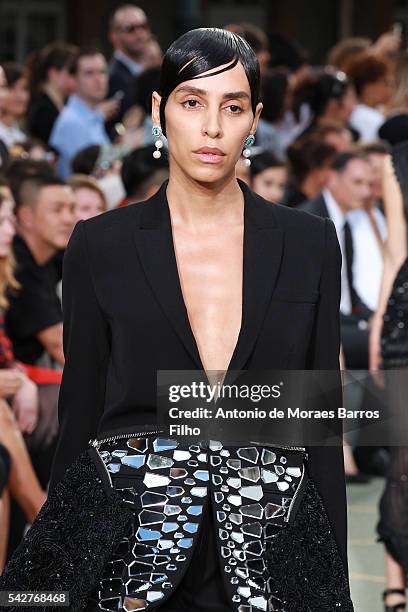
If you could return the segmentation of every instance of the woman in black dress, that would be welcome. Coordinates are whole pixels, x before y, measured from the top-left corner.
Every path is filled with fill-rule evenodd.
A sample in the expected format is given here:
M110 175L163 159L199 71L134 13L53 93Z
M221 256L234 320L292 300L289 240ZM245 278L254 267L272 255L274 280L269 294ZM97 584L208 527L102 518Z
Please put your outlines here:
M376 372L380 368L391 371L387 378L388 408L391 412L389 435L391 458L386 486L380 502L380 518L377 528L379 539L384 543L385 551L387 588L383 595L386 612L392 612L406 609L406 591L408 572L408 447L402 445L404 441L402 432L406 431L406 395L408 391L408 301L407 221L408 217L408 141L394 147L392 154L386 161L384 175L384 199L388 228L388 235L385 250L383 278L378 308L373 318L370 336L370 370Z

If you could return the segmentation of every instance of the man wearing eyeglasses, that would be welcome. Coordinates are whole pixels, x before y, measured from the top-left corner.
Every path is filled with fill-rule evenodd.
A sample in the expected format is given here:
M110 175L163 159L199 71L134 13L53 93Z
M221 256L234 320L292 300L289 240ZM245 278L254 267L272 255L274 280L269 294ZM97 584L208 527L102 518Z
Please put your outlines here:
M152 36L149 23L145 12L140 8L134 5L126 4L117 9L112 15L109 24L109 39L115 51L109 64L109 97L117 97L121 102L119 110L113 119L114 123L120 122L124 114L133 104L133 86L134 78L144 70L144 52Z

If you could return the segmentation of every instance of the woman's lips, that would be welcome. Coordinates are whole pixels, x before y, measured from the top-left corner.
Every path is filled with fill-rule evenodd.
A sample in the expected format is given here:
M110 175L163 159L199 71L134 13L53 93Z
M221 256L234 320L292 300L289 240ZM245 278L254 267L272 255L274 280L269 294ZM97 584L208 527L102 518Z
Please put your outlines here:
M215 164L221 162L225 156L225 154L218 150L211 151L203 149L205 150L200 150L193 152L193 155L201 161L205 163Z

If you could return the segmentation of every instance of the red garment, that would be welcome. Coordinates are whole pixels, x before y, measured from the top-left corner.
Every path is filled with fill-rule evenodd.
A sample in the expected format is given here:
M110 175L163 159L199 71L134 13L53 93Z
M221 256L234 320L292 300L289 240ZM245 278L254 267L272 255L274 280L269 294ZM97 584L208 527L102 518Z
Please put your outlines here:
M54 370L50 368L37 367L29 364L25 364L15 359L12 344L5 331L4 320L4 314L0 312L0 369L11 368L16 368L22 370L31 380L37 384L60 384L62 377L62 370Z

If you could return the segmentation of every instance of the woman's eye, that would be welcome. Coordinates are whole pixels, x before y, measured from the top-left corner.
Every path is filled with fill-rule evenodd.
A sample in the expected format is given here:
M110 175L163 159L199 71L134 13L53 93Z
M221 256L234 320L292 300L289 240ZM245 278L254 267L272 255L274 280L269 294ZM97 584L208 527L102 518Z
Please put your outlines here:
M189 99L182 103L182 105L186 108L196 108L198 104L198 101L194 99Z
M226 108L229 108L232 114L238 114L243 111L242 110L238 105L228 105L230 106Z

